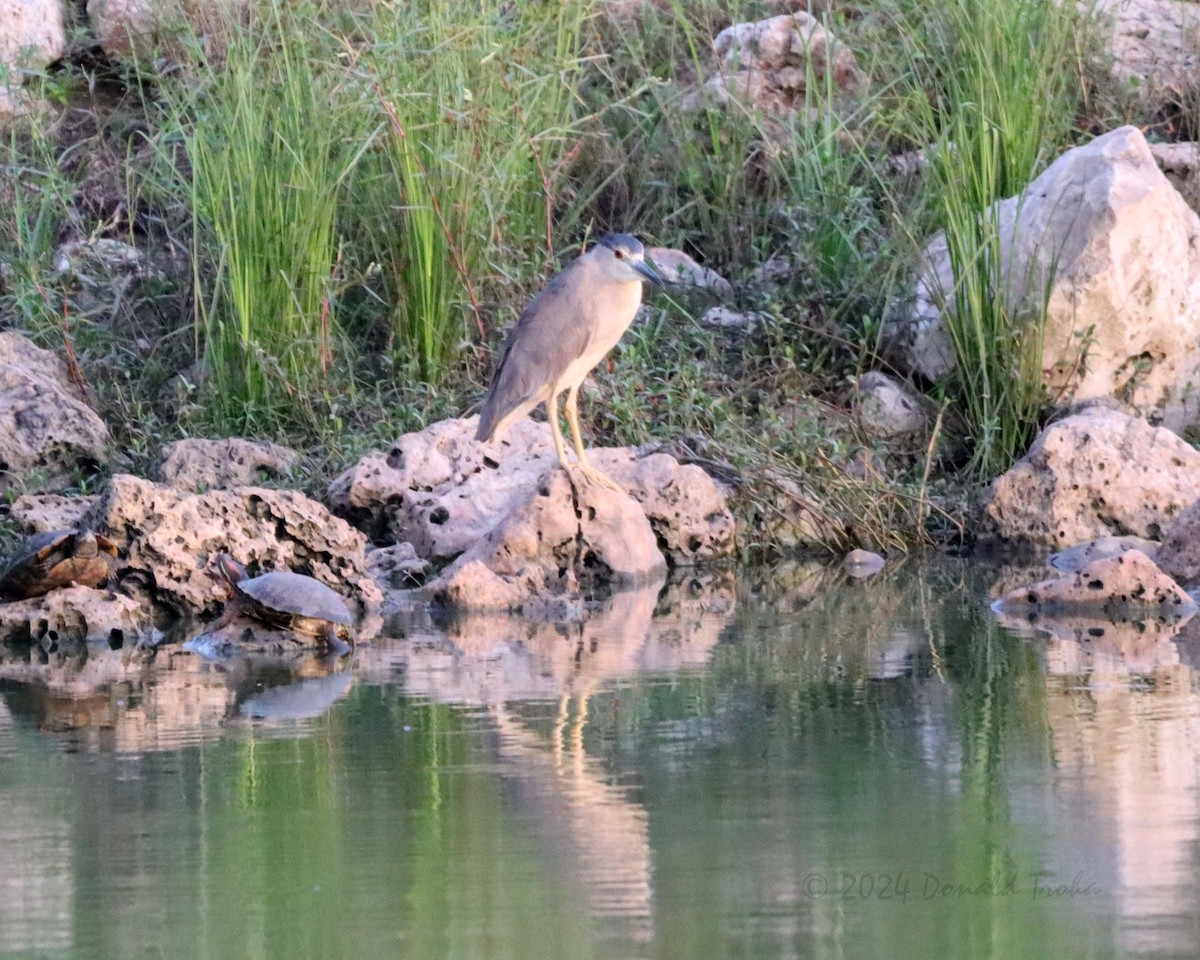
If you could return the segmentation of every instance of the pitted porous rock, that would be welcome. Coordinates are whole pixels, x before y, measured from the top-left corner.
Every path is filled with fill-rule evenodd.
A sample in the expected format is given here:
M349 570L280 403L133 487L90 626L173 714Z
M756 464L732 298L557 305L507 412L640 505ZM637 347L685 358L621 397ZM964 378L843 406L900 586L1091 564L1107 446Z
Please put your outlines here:
M771 17L760 21L737 23L721 31L714 40L714 51L721 61L720 73L704 85L722 102L733 100L766 111L788 111L803 108L824 90L809 89L809 79L814 76L822 88L827 74L836 90L852 89L858 82L860 74L853 52L829 34L819 20L804 11Z
M387 454L370 454L332 483L328 496L335 512L365 529L376 542L410 542L418 555L436 563L452 560L474 546L515 510L522 509L550 472L558 467L549 425L527 419L515 423L502 443L481 444L474 439L477 418L441 421L420 432L402 436ZM591 449L589 459L627 487L651 525L671 564L689 564L732 556L734 522L718 487L697 465L682 466L665 453L639 459L631 449Z
M82 586L71 586L56 590L39 597L0 604L0 640L11 641L82 643L100 643L110 647L134 643L150 634L152 627L147 611L136 601L123 595Z
M688 566L730 557L734 550L735 521L723 494L711 477L699 465L682 465L672 456L662 453L639 458L629 448L597 450L591 458L597 467L628 490L630 495L640 504L657 538L659 547L671 566Z
M1133 549L1116 556L1095 560L1073 573L1010 591L996 605L999 612L1010 615L1021 614L1035 615L1091 611L1120 619L1145 615L1168 617L1189 617L1196 612L1196 604L1171 577L1167 575L1149 558L1139 550Z
M1162 544L1155 555L1155 560L1163 570L1179 581L1190 586L1200 585L1200 501L1196 501L1182 511L1164 533Z
M70 496L59 494L23 494L15 499L10 508L10 517L19 524L25 533L34 534L69 528L80 528L83 517L95 502L96 496Z
M27 490L52 491L67 487L78 469L88 470L103 459L107 428L94 411L78 399L68 379L66 370L54 354L38 347L15 332L0 333L0 494L18 486Z
M365 537L346 522L331 515L325 507L298 492L249 487L194 494L127 475L115 475L84 521L116 542L124 559L122 567L144 572L151 578L158 599L184 612L212 614L223 600L212 573L212 558L225 551L242 563L264 571L290 570L311 575L346 596L357 617L377 611L382 596L378 587L365 571Z
M295 451L272 443L253 441L241 438L216 439L188 438L171 443L164 449L157 468L157 475L163 483L186 490L219 489L259 485L266 480L287 479L298 457Z
M328 498L335 512L366 531L377 542L410 542L419 556L439 563L455 558L489 532L508 512L524 499L539 477L556 462L549 426L526 419L513 424L505 442L485 445L474 440L477 418L445 420L399 438L387 453L371 453L332 482Z
M508 607L524 606L574 594L576 582L603 584L636 582L665 571L666 563L658 549L651 525L635 500L626 495L591 484L575 485L564 469L556 468L484 538L459 558L427 589L440 600L470 606L493 606L500 597ZM455 587L461 572L479 562L517 592L508 591L493 582L481 596Z
M1160 540L1164 531L1184 509L1200 498L1200 453L1173 433L1115 410L1093 407L1047 426L1023 459L995 481L985 509L984 534L1009 541L1060 548L1103 536L1131 535Z

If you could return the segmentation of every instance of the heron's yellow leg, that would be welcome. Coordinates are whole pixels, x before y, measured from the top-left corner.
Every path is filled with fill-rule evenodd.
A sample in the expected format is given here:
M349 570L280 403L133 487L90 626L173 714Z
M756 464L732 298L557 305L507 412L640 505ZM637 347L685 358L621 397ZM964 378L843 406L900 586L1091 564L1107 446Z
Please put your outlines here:
M591 466L586 457L579 426L577 406L578 384L569 389L565 405L566 415L572 434L573 442L578 456L580 469L585 477L595 483L621 493L628 493L624 488L599 470Z
M547 411L555 448L559 462L565 469L569 469L570 464L567 458L564 440L562 434L558 416L557 394L553 391L546 401Z

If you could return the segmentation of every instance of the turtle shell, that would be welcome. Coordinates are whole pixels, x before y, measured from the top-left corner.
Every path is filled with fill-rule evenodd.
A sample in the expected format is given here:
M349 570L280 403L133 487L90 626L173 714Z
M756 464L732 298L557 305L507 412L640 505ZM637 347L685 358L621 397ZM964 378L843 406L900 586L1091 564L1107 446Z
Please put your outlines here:
M104 582L112 572L113 560L118 554L116 545L106 538L87 531L59 530L40 534L28 539L0 576L0 596L10 600L41 596L54 589L76 584L94 587Z
M235 585L237 591L251 602L252 606L260 609L266 620L290 622L295 629L301 629L300 621L307 620L327 622L347 626L353 625L353 617L343 598L324 583L310 576L282 571L277 571L238 581Z

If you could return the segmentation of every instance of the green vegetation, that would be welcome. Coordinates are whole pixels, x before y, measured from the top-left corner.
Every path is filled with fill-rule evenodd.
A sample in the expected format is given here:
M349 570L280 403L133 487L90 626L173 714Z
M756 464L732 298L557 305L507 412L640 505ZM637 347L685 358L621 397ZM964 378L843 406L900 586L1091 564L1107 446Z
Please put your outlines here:
M654 244L681 248L736 281L736 307L760 314L750 331L712 331L695 320L715 300L699 291L661 295L595 378L602 398L584 409L594 442L681 441L694 457L740 479L747 518L768 521L800 505L827 546L899 546L955 534L960 468L993 475L1024 450L1045 401L1036 382L1039 304L1009 304L994 296L1001 265L990 202L1016 193L1064 147L1122 115L1123 104L1100 95L1085 17L1046 0L995 5L981 0L874 0L827 11L826 26L858 59L856 82L815 60L791 110L763 113L703 86L717 68L711 41L724 26L777 13L770 3L677 0L631 5L585 0L549 5L500 2L339 5L258 1L246 22L227 22L130 67L69 58L67 69L33 83L68 109L58 118L35 117L6 142L0 202L0 325L16 327L73 359L115 435L115 468L139 470L175 435L241 434L277 440L305 451L313 491L366 450L440 417L468 413L481 395L504 331L546 276L594 234L623 228ZM944 228L958 282L945 295L960 363L955 380L926 386L947 412L929 448L888 451L861 434L848 411L856 375L886 365L878 340L890 302L909 284L926 239ZM55 264L59 243L100 239L132 243L145 258L131 281ZM919 173L894 158L924 148L928 167ZM755 543L769 548L790 521L782 519ZM774 281L754 273L768 261L783 268Z

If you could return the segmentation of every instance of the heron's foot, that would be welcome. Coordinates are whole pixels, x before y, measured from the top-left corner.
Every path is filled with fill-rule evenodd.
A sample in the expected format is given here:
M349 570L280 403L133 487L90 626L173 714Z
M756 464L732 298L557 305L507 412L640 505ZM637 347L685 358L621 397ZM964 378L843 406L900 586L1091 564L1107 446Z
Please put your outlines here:
M580 462L577 467L587 481L597 486L603 487L615 492L628 496L628 489L586 462Z

